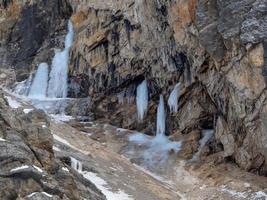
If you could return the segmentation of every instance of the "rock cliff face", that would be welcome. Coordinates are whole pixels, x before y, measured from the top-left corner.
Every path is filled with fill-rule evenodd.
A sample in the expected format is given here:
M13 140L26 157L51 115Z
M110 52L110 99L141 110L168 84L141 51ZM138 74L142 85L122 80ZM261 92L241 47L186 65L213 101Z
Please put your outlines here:
M42 110L33 110L26 113L21 109L11 109L3 95L2 91L0 91L0 163L1 167L0 172L0 199L6 200L11 199L25 199L29 200L44 199L79 199L83 198L88 199L106 199L103 195L94 185L68 166L70 163L70 157L63 158L69 161L64 163L54 156L53 147L53 138L50 129L50 120Z
M267 107L266 103L267 39L267 0L209 0L205 1L199 0L147 0L108 0L104 1L92 0L78 2L73 0L41 1L42 0L24 4L13 1L1 1L1 37L0 54L1 58L1 70L15 69L19 80L23 79L31 70L33 65L52 55L51 48L62 46L62 37L67 18L70 16L75 28L75 40L71 50L69 69L69 96L77 98L91 96L92 104L87 108L89 113L93 113L95 119L108 122L126 128L136 129L151 134L155 133L155 116L159 95L163 94L166 101L170 92L176 83L180 81L182 88L179 103L179 109L177 114L168 114L167 121L167 134L173 134L177 132L184 134L191 134L202 129L215 129L215 135L210 153L216 153L223 158L233 160L243 169L267 176ZM149 110L143 123L138 122L135 106L135 101L136 86L146 78L149 86ZM31 34L25 34L28 29Z

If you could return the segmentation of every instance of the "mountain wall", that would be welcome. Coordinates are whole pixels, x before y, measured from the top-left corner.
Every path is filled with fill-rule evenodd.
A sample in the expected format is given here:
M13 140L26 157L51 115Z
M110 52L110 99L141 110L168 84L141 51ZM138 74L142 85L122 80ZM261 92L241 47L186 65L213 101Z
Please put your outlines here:
M74 25L75 31L75 40L70 52L69 73L69 97L79 98L91 96L92 102L91 106L84 108L95 120L108 122L121 127L140 130L148 134L155 134L156 108L160 94L164 94L165 103L169 94L177 82L181 83L182 88L179 100L179 109L177 114L168 113L167 122L167 134L171 135L176 133L189 134L199 133L201 129L215 129L215 136L210 145L210 153L215 153L226 160L232 160L242 168L263 175L267 175L267 115L266 94L267 46L267 0L261 0L151 0L108 0L104 1L92 0L83 1L67 0L45 1L40 0L23 3L19 1L9 1L1 0L0 6L2 11L0 17L1 37L0 56L2 73L1 78L10 77L6 71L12 69L16 72L15 80L23 80L31 71L37 63L48 59L53 53L50 49L62 47L62 38L65 34L66 20L70 17ZM135 105L136 86L145 79L148 81L150 102L148 111L144 122L138 122Z

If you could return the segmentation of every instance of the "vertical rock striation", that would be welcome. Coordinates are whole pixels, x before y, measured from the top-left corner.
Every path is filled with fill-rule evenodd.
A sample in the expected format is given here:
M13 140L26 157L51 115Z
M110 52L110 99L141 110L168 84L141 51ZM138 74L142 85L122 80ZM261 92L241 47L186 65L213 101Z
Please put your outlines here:
M197 0L149 0L108 0L104 1L90 0L80 2L72 0L43 1L39 0L28 3L17 3L20 1L1 1L0 28L1 32L0 61L1 71L15 69L17 80L21 80L27 76L31 70L33 64L46 61L52 57L51 49L62 45L61 39L65 30L66 19L71 16L75 31L74 43L70 50L69 77L69 97L92 97L92 106L88 108L88 112L93 113L95 119L108 122L123 127L141 130L149 134L155 134L155 116L159 95L163 93L166 103L166 99L177 82L181 83L181 91L177 113L166 113L166 134L172 134L177 131L190 135L204 129L215 129L214 152L221 151L220 155L237 163L241 168L267 176L267 113L266 96L267 48L267 0L209 0L205 1ZM137 86L146 78L149 89L149 104L147 114L143 122L138 122L134 100ZM121 104L123 98L128 100Z

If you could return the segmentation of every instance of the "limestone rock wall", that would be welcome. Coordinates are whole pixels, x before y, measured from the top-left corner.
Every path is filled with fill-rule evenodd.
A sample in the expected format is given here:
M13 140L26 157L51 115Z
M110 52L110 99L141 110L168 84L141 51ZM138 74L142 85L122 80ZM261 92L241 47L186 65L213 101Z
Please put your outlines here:
M91 96L92 100L91 106L85 109L96 120L107 122L126 128L136 129L151 134L155 134L156 108L160 94L163 94L166 101L170 92L179 80L182 86L179 102L179 110L177 114L168 113L167 124L167 134L173 134L179 132L183 134L191 134L199 130L210 128L215 130L212 153L218 153L223 157L234 161L243 169L265 175L267 171L267 131L266 83L267 59L267 0L261 0L141 0L109 0L101 1L95 0L77 1L73 0L41 1L30 1L26 4L19 1L8 1L2 0L0 4L1 11L0 18L1 38L0 55L1 71L15 69L18 81L26 77L36 63L47 60L53 53L51 49L62 46L61 38L65 33L66 18L71 17L75 30L75 40L70 52L69 75L69 96L78 98ZM143 124L137 121L135 102L136 86L144 79L148 81L150 102L147 114Z
M179 80L182 84L182 93L180 99L178 114L168 116L168 135L178 130L185 134L197 129L210 128L215 129L215 145L222 146L222 156L233 160L242 168L264 174L266 173L266 124L266 84L265 80L266 68L266 22L267 2L254 0L225 1L215 0L203 1L199 0L151 1L105 1L105 2L93 1L88 1L82 5L70 1L74 12L72 16L76 32L75 42L71 52L70 71L70 96L90 96L95 99L92 110L95 114L95 118L128 128L138 129L153 135L155 129L155 115L159 94L163 93L166 101L170 91ZM136 85L146 78L149 84L150 98L150 106L144 123L138 123L136 118L134 100ZM120 104L119 100L123 95L128 103Z

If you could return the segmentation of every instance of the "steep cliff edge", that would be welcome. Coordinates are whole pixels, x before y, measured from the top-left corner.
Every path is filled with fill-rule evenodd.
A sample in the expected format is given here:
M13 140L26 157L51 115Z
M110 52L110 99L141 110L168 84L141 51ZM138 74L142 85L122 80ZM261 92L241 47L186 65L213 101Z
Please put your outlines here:
M199 134L199 130L206 129L215 129L215 137L211 143L208 154L215 153L226 160L232 160L245 170L265 175L267 171L267 124L266 85L265 78L266 74L267 0L214 0L204 1L190 0L156 1L108 0L104 1L90 0L84 2L70 1L43 1L39 0L27 4L15 3L18 1L1 1L1 34L1 70L5 71L11 68L19 75L17 80L21 80L26 77L34 65L51 55L51 48L62 46L62 40L66 19L70 16L75 28L75 40L71 50L69 68L69 96L77 98L91 96L92 103L87 112L92 113L95 120L108 122L121 127L135 129L151 134L155 133L155 116L159 95L163 94L166 101L169 94L177 82L181 83L181 94L179 100L178 114L168 114L167 121L167 134ZM148 81L150 102L148 112L143 123L138 122L135 105L136 86L145 79ZM42 10L48 17L41 17L27 25L31 28L25 29L29 19L35 19ZM24 30L37 30L25 35ZM1 78L6 78L2 72ZM125 103L120 103L122 97Z

